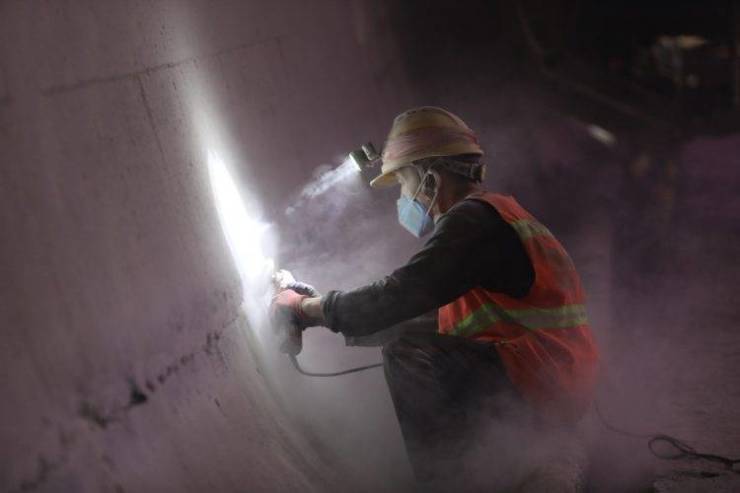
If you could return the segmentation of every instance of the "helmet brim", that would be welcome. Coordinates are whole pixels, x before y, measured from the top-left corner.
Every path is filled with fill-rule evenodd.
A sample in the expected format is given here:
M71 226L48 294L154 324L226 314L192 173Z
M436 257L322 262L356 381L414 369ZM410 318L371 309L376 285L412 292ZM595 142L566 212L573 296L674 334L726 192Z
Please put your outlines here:
M386 172L382 173L370 181L370 186L374 188L386 188L399 184L395 174L395 170L391 170Z

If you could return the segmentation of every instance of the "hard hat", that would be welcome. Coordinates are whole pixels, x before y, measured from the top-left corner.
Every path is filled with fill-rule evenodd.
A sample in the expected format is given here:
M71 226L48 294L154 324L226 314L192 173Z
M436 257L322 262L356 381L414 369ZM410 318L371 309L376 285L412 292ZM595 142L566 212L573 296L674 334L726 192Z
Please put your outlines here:
M441 108L428 106L408 110L397 116L394 120L383 150L381 173L369 183L374 187L390 186L396 182L394 172L420 159L432 157L452 156L466 154L483 155L475 133L457 116Z

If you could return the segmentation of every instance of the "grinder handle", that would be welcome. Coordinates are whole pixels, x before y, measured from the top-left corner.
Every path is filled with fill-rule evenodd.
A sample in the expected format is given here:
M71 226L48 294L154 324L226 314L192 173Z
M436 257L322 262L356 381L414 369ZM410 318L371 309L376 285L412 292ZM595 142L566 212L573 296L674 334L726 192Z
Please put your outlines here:
M293 355L298 355L302 349L302 331L300 327L290 324L283 332L283 337L280 343L280 351L286 354Z

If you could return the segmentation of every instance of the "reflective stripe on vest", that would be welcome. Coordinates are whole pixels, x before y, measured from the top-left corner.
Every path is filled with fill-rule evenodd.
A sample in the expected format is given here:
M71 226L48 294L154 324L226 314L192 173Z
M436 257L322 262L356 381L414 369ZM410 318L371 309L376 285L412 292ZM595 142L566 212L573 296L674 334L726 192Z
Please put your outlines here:
M568 328L588 324L588 320L584 304L575 304L552 308L505 309L494 303L486 303L468 315L454 326L450 333L454 335L469 336L487 330L494 324L501 322L513 323L529 330L535 330L551 328ZM536 236L553 236L549 229L534 219L520 219L509 223L523 241Z
M507 310L493 303L486 303L471 313L453 327L451 334L461 336L469 336L487 330L493 325L500 322L507 322L519 325L529 330L536 330L554 328L569 328L587 324L588 322L585 306L581 304L566 305L561 307L548 309L542 308L534 308Z
M545 235L549 236L553 236L546 226L534 220L522 219L509 223L515 230L521 239L525 240L535 236Z
M490 291L481 286L476 287L439 309L439 331L444 334L450 334L494 343L509 378L525 400L549 420L574 422L584 414L592 397L597 373L598 353L589 328L585 305L585 296L575 266L560 242L512 197L486 192L471 194L468 198L483 201L494 207L504 221L514 229L531 263L535 274L533 283L523 297L515 298L501 292Z

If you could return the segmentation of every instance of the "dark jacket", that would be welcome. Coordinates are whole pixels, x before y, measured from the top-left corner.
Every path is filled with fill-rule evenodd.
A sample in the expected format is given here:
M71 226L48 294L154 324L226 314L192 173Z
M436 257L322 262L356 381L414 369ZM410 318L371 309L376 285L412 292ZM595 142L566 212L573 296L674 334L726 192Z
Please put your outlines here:
M534 282L534 270L516 233L489 204L473 199L466 199L455 205L437 221L434 232L422 249L405 264L383 279L350 291L331 291L323 297L322 307L329 329L349 337L365 336L426 313L450 302L477 286L516 297L525 296Z

